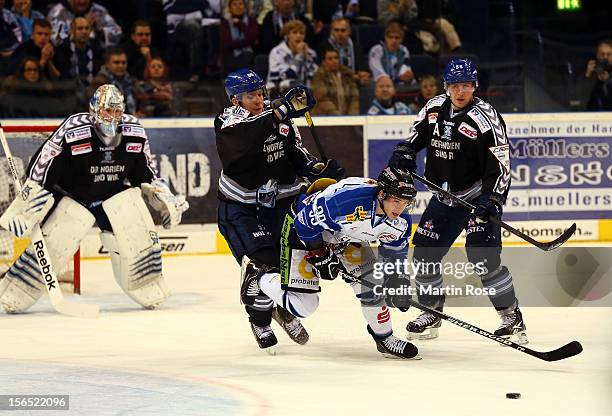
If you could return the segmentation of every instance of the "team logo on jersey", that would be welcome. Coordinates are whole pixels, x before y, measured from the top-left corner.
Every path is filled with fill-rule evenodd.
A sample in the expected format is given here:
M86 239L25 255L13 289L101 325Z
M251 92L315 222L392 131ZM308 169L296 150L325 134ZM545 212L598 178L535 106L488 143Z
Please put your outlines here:
M144 128L140 126L130 125L124 125L122 130L122 134L126 136L130 136L137 137L146 138L146 134Z
M357 208L356 206L354 213L345 216L345 220L348 222L353 222L362 221L368 217L368 211L364 210L363 206L358 206Z
M477 135L478 134L476 129L463 122L464 123L461 123L458 129L460 133L461 133L465 136L471 139L476 139Z
M91 152L92 151L92 147L90 142L71 146L71 154L74 155L78 155Z
M100 162L104 164L109 164L114 163L113 155L112 151L107 151L109 150L105 151L104 152L104 159Z
M135 153L139 153L142 151L142 147L143 147L142 143L141 143L130 142L126 143L126 151L128 152Z
M509 143L504 145L491 147L489 149L496 159L499 161L503 168L505 173L508 173L510 169L510 162Z
M279 133L284 136L287 137L290 131L290 129L288 125L284 124L280 124L279 129Z
M439 113L435 112L433 113L429 113L427 117L428 117L428 120L429 124L433 124L437 122L438 114Z
M83 127L77 129L71 130L65 133L64 137L67 144L68 143L69 143L80 140L90 138L92 137L90 127Z
M444 127L444 132L442 136L441 135L441 139L447 140L451 140L452 138L452 126L446 125L446 124L442 127Z

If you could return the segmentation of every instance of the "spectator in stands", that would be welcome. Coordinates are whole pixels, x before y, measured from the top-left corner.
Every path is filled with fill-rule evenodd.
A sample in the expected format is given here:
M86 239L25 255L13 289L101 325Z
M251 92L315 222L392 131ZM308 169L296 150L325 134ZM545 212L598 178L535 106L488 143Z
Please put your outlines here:
M5 0L0 0L0 77L7 73L10 73L11 67L11 57L22 41L22 31L16 16L9 10L4 8Z
M404 103L395 99L396 92L394 84L389 76L383 74L376 80L375 93L375 97L367 113L369 115L401 115L412 114L412 112L408 106Z
M308 85L318 67L316 63L316 52L309 47L305 40L306 26L299 20L294 20L287 23L283 26L283 34L285 39L272 49L269 56L269 70L267 78L267 88L273 96L280 94L292 87L298 85Z
M592 88L587 106L587 110L592 111L612 111L612 105L612 39L607 39L599 42L597 46L596 59L588 61L585 76L588 78L595 78L595 83Z
M61 76L54 59L55 51L54 47L50 40L51 34L51 26L48 21L41 19L36 19L33 23L32 35L31 39L21 44L15 51L13 55L13 68L16 68L26 56L31 56L39 59L39 66L43 72L44 76L48 79L55 80Z
M439 94L440 94L439 85L435 76L428 74L423 76L419 80L419 92L412 103L409 106L413 113L418 113L425 105L427 101Z
M422 41L425 52L434 53L447 53L453 51L457 52L461 50L461 42L453 24L445 18L439 15L443 7L442 0L429 0L420 2L416 0L378 0L377 4L379 21L383 24L387 24L392 21L395 21L415 32L415 35Z
M104 6L89 0L68 0L67 3L59 2L51 8L47 16L47 20L52 24L52 41L54 45L59 45L70 36L70 24L75 16L81 16L86 18L89 22L93 29L92 36L98 39L101 45L105 47L117 45L120 40L122 33L122 29Z
M5 78L2 84L2 89L3 95L1 99L5 101L3 107L7 108L11 108L10 115L15 117L18 116L39 116L44 115L44 108L35 108L42 106L31 100L34 97L43 98L51 93L52 89L51 83L47 81L40 69L38 59L34 57L26 56L20 62L14 74Z
M408 50L402 43L404 36L404 32L401 26L395 22L391 22L385 27L384 36L384 40L370 49L369 54L369 67L375 81L381 76L386 75L391 78L396 85L401 84L411 84L415 82L414 75L410 65L410 55Z
M56 50L56 60L61 79L72 79L76 80L78 86L82 89L90 85L93 79L94 75L98 73L103 63L103 59L104 53L97 39L90 38L92 28L88 20L84 17L75 17L70 24L70 38L65 40Z
M128 58L128 66L132 75L141 80L143 79L146 66L153 56L159 55L158 51L154 50L152 46L152 34L151 25L146 21L142 20L138 20L132 24L131 36L129 40L125 42L122 46Z
M345 114L354 115L359 114L359 91L351 69L341 64L338 52L334 48L329 48L323 52L323 59L321 65L316 72L312 80L312 89L317 100L317 103L313 110L313 114L322 115L341 115Z
M32 34L32 24L35 19L45 19L44 15L38 11L32 9L32 0L13 0L13 6L11 10L13 12L17 19L21 28L23 40L24 42L30 39Z
M174 95L173 86L169 79L169 72L168 67L162 57L153 57L148 63L144 72L144 81L140 82L138 101L139 110L142 116L153 117L170 117L176 115L174 107Z
M90 97L101 84L113 84L123 93L127 112L131 114L137 115L137 103L136 96L141 95L138 85L128 72L128 64L126 52L118 47L109 47L105 53L105 63L93 80L89 87L89 95Z
M344 17L336 18L331 24L330 29L330 36L320 49L322 51L331 48L335 49L339 55L341 64L350 68L354 73L355 78L361 86L370 83L371 76L368 71L363 70L364 64L362 57L362 51L358 44L354 43L351 38L351 28L349 20Z
M256 19L248 13L246 0L229 0L228 9L228 13L224 18L221 23L222 66L225 74L246 67L248 68L253 66L254 58L254 51L258 41L259 29Z
M283 40L283 29L285 24L291 21L296 20L301 21L306 29L306 40L309 44L316 45L315 31L310 21L304 15L297 13L295 5L295 0L274 0L274 9L267 14L260 28L260 34L259 53L268 53ZM318 30L320 33L321 28L319 25Z
M265 17L268 13L273 10L272 0L246 0L246 7L249 15L255 17L258 25L262 25ZM225 16L230 16L229 5L229 0L224 0L224 5L225 3L223 14Z
M202 26L202 21L209 12L209 4L205 1L175 0L162 0L164 11L166 15L166 24L168 36L168 60L173 64L172 71L181 78L188 78L191 83L198 83L204 72L205 62L204 30Z

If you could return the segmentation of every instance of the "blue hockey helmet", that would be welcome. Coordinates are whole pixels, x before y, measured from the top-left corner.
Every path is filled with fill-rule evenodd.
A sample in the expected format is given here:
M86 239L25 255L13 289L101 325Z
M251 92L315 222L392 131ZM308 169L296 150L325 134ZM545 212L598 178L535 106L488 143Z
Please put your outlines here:
M247 68L243 68L227 75L225 82L225 90L229 99L233 96L239 96L240 94L260 89L265 89L265 84L262 78L255 72Z
M449 61L445 69L443 76L445 87L446 88L449 84L465 82L473 82L477 88L478 86L478 73L476 68L472 61L466 58L454 58Z

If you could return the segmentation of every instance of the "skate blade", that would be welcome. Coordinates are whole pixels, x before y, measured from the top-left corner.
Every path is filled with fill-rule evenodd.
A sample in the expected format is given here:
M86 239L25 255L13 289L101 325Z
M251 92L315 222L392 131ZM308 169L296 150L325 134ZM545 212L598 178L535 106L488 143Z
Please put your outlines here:
M428 328L430 329L425 329L425 331L421 333L417 333L408 331L406 337L406 339L410 341L413 340L429 340L438 338L439 334L439 329L437 328Z
M388 359L405 360L413 360L417 361L418 360L422 360L422 358L418 353L416 356L408 358L406 357L398 356L393 354L387 353L381 353L383 357Z
M264 349L264 350L267 354L267 355L271 356L275 356L277 355L277 351L276 346L273 346L269 347Z
M507 336L503 336L503 338L513 342L519 345L525 345L529 343L529 340L525 332L520 332L515 334ZM503 347L506 347L506 345L501 343L499 345Z

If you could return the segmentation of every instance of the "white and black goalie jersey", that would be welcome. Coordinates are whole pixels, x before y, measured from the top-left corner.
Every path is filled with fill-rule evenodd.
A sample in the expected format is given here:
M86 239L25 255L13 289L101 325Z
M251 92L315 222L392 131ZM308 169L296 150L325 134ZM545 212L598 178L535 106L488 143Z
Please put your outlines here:
M136 117L124 113L118 127L118 131L122 136L120 144L115 147L107 147L98 137L93 125L93 118L87 113L78 113L66 118L38 150L31 159L28 169L29 178L39 183L47 190L63 192L87 207L94 202L105 200L128 187L126 180L132 186L139 186L143 183L149 183L158 176L155 162L151 155L145 130Z
M510 164L509 147L505 122L499 113L488 103L476 97L472 104L461 110L453 110L450 98L443 94L432 98L419 113L406 142L410 144L415 153L426 147L427 155L425 177L441 187L447 182L449 191L462 198L471 199L483 193L494 193L506 197L510 184Z
M257 115L252 115L242 107L232 106L224 109L215 119L216 145L223 169L219 180L219 198L249 204L256 203L257 190L271 179L275 181L278 187L278 199L284 198L298 194L304 182L299 174L305 170L308 163L316 160L303 145L299 131L292 121L278 122L270 108Z

